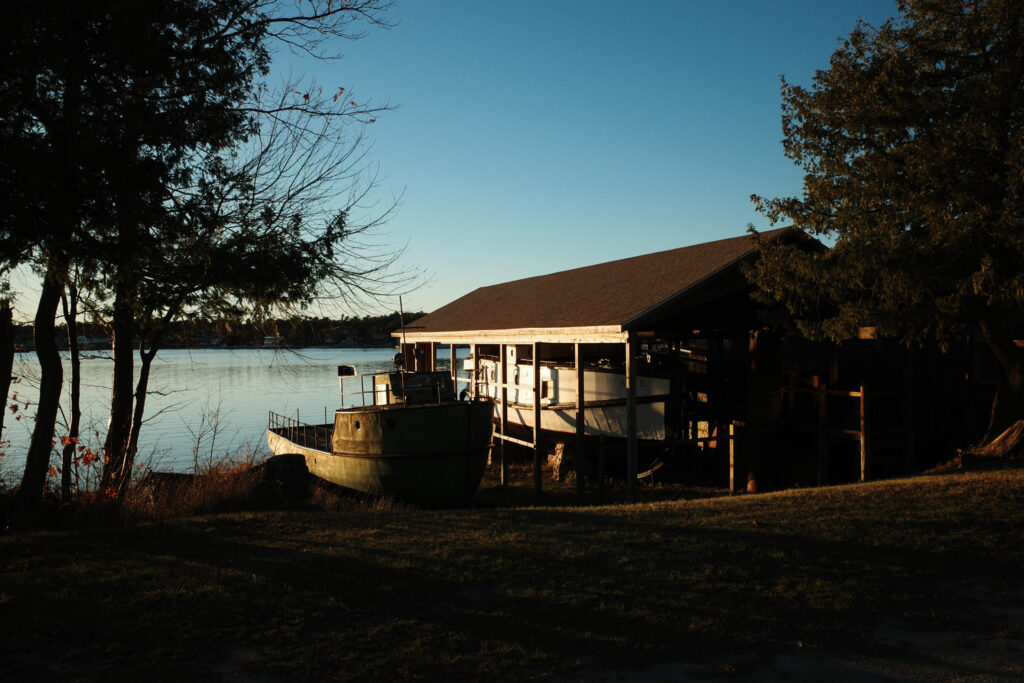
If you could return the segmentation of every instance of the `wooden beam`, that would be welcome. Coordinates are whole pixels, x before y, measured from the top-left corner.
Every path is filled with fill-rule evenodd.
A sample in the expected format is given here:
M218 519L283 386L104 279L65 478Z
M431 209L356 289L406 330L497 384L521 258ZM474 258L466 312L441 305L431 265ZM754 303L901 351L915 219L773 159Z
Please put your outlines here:
M627 335L618 324L604 326L548 328L531 328L492 330L416 331L406 328L405 336L408 343L430 341L463 344L495 344L570 343L623 343ZM392 335L397 338L401 338L401 331Z
M623 406L627 405L627 398L618 398L616 399L597 399L585 401L584 408L610 407ZM671 398L671 394L650 394L652 395L637 396L637 405L657 403L667 403ZM550 403L542 405L542 410L551 411L549 410L564 411L574 410L576 406L575 401L571 402L561 403L556 404ZM513 400L512 405L521 405Z
M585 453L585 412L584 408L585 384L585 374L582 359L581 345L577 342L574 346L574 362L576 374L576 442L575 464L578 496L583 496L585 489L584 459Z
M533 446L533 441L528 441L522 440L511 436L498 434L497 438L503 441L523 446L529 448Z
M540 446L541 408L540 372L541 368L539 356L540 343L532 343L533 389L533 411L534 427L533 431L534 445L533 451L534 479L535 496L539 499L542 495L542 468Z
M866 481L869 475L869 437L868 430L869 426L868 417L868 399L866 391L866 387L862 384L860 392L859 410L860 426L860 481Z
M637 491L637 450L638 446L637 431L637 409L636 392L637 388L636 363L637 343L635 333L630 332L624 345L625 353L627 404L627 503L636 503Z

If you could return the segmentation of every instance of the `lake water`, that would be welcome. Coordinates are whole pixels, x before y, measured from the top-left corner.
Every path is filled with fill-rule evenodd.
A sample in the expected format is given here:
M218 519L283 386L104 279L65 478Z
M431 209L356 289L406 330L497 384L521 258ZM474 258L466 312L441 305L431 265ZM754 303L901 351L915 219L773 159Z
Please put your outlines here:
M190 471L197 457L200 463L250 449L262 456L267 454L265 431L269 410L313 423L324 423L325 409L329 420L341 403L337 365L354 365L361 375L391 370L395 349L361 349L315 348L284 351L245 349L162 350L154 360L146 409L147 418L140 433L139 460L157 470ZM18 354L14 374L24 380L11 386L11 393L32 403L18 422L8 409L3 428L7 455L0 459L0 470L9 485L20 478L32 426L31 416L38 396L38 366L34 354ZM95 353L82 361L82 439L92 448L102 446L109 408L112 361ZM358 390L360 379L346 380L346 392ZM439 365L447 366L447 348L439 351ZM63 416L58 417L58 437L65 433ZM61 399L66 411L69 389L67 383ZM345 405L352 405L359 396L345 396ZM71 368L65 354L64 361L66 380Z

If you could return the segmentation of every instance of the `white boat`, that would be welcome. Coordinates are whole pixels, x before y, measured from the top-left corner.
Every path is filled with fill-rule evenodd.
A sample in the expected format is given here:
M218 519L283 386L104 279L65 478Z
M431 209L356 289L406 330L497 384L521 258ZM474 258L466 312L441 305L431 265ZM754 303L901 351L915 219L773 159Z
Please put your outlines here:
M626 388L625 375L614 370L584 367L585 435L623 437L627 434ZM576 434L577 373L572 365L545 362L540 367L541 429L553 432ZM670 394L670 379L640 375L637 379L637 437L643 440L661 440L665 438L665 398ZM534 423L533 372L532 362L516 363L514 346L509 346L507 359L508 424L532 428ZM477 385L479 394L495 400L495 418L501 419L501 364L497 358L480 357L476 362L478 368ZM473 371L474 359L464 361L464 369Z

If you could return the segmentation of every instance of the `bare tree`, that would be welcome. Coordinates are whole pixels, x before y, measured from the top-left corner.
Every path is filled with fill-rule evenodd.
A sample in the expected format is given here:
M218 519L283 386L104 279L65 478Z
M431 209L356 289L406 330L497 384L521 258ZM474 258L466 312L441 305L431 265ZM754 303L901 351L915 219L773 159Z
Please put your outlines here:
M123 453L113 452L105 470L105 483L122 494L130 477L138 445L151 366L170 324L197 313L259 318L298 311L325 300L358 308L394 295L415 278L396 266L401 252L379 237L378 231L396 206L395 200L381 206L372 199L377 180L366 160L362 130L382 108L360 109L350 102L333 109L334 98L302 96L303 106L289 107L297 91L295 83L285 83L267 107L262 99L255 100L260 113L257 134L239 150L225 150L198 161L191 185L168 188L168 214L154 232L160 253L147 254L139 288L139 347L141 364L134 394L135 404L127 446ZM353 121L361 126L351 137L344 136Z

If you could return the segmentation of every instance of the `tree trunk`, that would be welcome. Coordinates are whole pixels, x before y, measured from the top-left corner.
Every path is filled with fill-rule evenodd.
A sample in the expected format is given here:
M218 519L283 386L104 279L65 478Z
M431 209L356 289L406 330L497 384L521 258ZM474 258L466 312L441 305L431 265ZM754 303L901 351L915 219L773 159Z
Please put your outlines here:
M47 270L39 300L34 325L34 337L36 352L40 365L40 385L36 419L18 497L19 526L30 526L37 516L48 472L63 379L62 366L58 348L55 342L55 318L63 287L61 269L51 262Z
M71 473L73 465L73 459L79 436L81 412L80 399L80 353L77 336L78 290L74 283L68 282L68 296L62 298L63 313L67 328L71 369L70 422L67 436L62 455L61 497L65 503L71 499Z
M111 404L106 441L104 447L105 456L100 485L101 489L116 491L121 485L118 480L119 475L124 472L125 461L132 422L134 382L134 292L132 286L120 284L116 289L112 324L113 340L113 370Z
M981 331L1003 370L1003 375L993 400L988 427L982 441L987 444L997 437L1019 420L1024 419L1024 351L1017 347L1008 333L988 316L983 316L980 322Z
M139 435L144 414L148 385L152 363L158 349L158 343L155 339L148 350L144 345L140 345L141 366L135 394L135 405L130 435L125 460L125 471L128 476L121 476L118 495L123 496L126 491L137 452Z
M4 417L7 412L7 400L12 379L14 356L13 331L13 320L11 304L10 300L2 300L0 304L0 397L2 397L2 404L0 404L0 443L2 443Z

